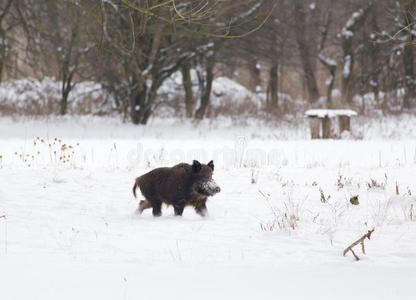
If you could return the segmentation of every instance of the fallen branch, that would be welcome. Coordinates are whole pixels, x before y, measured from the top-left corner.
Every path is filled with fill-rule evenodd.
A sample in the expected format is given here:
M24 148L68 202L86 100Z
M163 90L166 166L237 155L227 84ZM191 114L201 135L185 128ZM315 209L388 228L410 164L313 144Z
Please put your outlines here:
M374 229L371 230L368 230L368 232L356 241L354 242L344 250L343 255L345 256L348 252L349 251L351 252L357 261L360 260L358 256L355 253L352 248L357 245L360 244L361 244L363 254L367 254L365 252L364 241L367 237L370 241L371 235L374 231Z

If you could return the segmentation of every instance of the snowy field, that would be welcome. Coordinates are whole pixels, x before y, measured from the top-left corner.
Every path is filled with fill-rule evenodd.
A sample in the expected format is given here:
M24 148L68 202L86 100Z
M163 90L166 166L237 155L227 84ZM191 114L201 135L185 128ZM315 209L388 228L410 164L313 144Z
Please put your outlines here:
M299 299L416 299L416 129L416 118L405 116L380 122L360 119L354 123L354 130L360 132L361 140L310 141L306 122L273 126L253 121L238 125L225 120L199 123L157 119L145 127L123 124L114 119L80 118L25 120L0 119L0 299ZM201 218L190 208L185 209L183 217L174 217L172 208L164 207L162 218L152 218L150 209L140 216L134 214L139 199L134 199L131 190L136 177L156 167L173 165L182 161L191 162L194 158L206 163L213 158L215 165L214 178L223 190L208 201L209 218ZM341 255L346 247L374 227L371 239L365 241L366 256L362 254L359 244L354 250L361 259L357 262L351 254ZM350 198L358 194L359 205L350 204Z

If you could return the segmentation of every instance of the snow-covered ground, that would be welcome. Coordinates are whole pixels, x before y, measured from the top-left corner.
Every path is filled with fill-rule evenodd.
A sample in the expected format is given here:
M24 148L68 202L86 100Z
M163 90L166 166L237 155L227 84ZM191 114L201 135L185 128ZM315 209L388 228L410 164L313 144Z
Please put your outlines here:
M416 259L416 161L415 117L405 116L401 118L353 123L355 130L361 130L362 140L309 141L306 121L296 126L283 123L276 127L257 121L240 124L220 120L197 123L165 119L153 119L147 127L123 124L114 119L84 118L58 118L33 120L1 118L0 124L0 299L291 299L415 299ZM148 210L141 217L134 214L138 200L133 198L131 190L135 177L159 166L170 166L181 161L191 162L194 158L206 162L214 158L215 166L214 178L223 190L208 201L209 217L203 219L187 207L182 218L174 217L172 208L164 208L162 217L154 219ZM350 253L344 258L342 251L371 228L375 230L370 240L365 240L366 256L357 245L355 249L361 260L357 262ZM359 205L350 204L350 198L359 194Z

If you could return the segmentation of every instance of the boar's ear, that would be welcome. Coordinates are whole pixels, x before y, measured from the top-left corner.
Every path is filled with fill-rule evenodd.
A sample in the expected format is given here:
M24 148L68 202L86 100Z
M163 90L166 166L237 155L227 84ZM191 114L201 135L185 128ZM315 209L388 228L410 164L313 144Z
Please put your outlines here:
M198 172L201 170L201 166L200 162L196 161L198 160L193 160L192 168L193 172L197 173Z
M209 167L213 170L214 170L214 163L212 159L208 164Z

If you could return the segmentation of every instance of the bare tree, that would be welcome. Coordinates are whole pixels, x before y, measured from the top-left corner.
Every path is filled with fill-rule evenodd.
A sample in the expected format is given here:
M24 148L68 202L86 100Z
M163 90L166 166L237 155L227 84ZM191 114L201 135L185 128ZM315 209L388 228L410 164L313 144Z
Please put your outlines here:
M230 76L254 91L261 85L266 89L267 112L282 113L290 106L298 107L298 103L290 102L288 97L279 97L285 92L297 97L300 90L305 91L303 105L319 105L320 88L325 88L326 106L331 107L335 105L332 95L333 89L342 89L343 105L354 106L353 95L371 93L385 111L397 110L401 103L404 110L414 107L416 98L415 65L414 57L416 1L400 0L364 1L360 0L340 1L321 0L309 2L298 0L237 0L233 1L173 0L162 1L156 0L0 0L0 80L31 76L37 77L52 76L62 83L60 114L67 113L69 96L76 83L86 79L98 81L113 97L115 110L136 124L146 124L154 112L171 100L159 91L165 80L175 72L181 71L183 80L185 113L187 117L203 118L210 115L210 97L215 76ZM192 82L191 74L197 74L197 82ZM193 84L197 86L198 92L194 95ZM366 106L363 100L361 108L364 113ZM27 64L33 68L28 72Z
M52 76L58 79L61 83L61 100L60 115L66 115L68 108L68 101L69 95L79 80L82 79L82 73L83 69L81 63L84 54L90 50L94 44L86 42L86 38L83 32L83 27L82 23L84 19L83 12L77 2L73 0L50 0L46 1L28 0L30 5L31 9L27 16L27 20L29 28L29 33L31 42L28 51L29 57L27 61L35 73L41 73L40 76ZM41 58L42 64L38 63Z
M191 67L191 63L188 61L183 64L181 68L182 78L183 87L185 92L185 103L186 117L188 118L192 118L195 105L192 88Z
M200 58L196 69L198 78L198 87L199 85L198 94L198 98L199 106L195 113L195 119L203 119L204 116L209 105L211 92L212 88L212 84L214 79L215 53L217 52L213 43L212 50L208 52L208 54ZM203 69L202 65L205 65L205 70Z
M414 67L414 42L416 39L415 34L415 30L414 17L413 13L416 7L416 1L409 1L406 10L404 14L404 22L406 30L403 41L405 42L403 53L404 76L406 91L403 106L405 109L409 109L413 107L415 103L413 102L416 97L416 87Z
M120 0L123 5L145 16L155 18L165 23L176 27L190 33L217 38L236 39L248 36L253 33L261 29L264 24L269 20L278 4L279 0L266 1L268 0L244 0L224 1L188 0L151 1L129 0ZM264 16L260 15L255 18L251 18L253 13L263 6L269 7L272 6ZM249 29L241 24L250 24ZM170 14L165 14L167 10Z
M0 83L2 82L3 74L6 65L8 45L7 44L7 39L6 35L9 30L10 32L10 23L6 24L6 19L10 13L12 9L12 5L14 0L3 0L1 1L0 2Z
M319 97L319 92L313 65L313 57L311 54L311 50L309 40L309 36L306 30L308 28L307 24L306 15L306 11L305 2L301 0L293 0L294 10L294 26L295 36L298 46L299 54L299 58L302 66L307 89L310 103L313 103L317 101Z
M329 76L325 83L327 87L327 105L330 109L333 105L332 98L332 91L335 83L335 79L337 67L337 63L334 59L327 56L325 52L325 44L327 40L328 34L329 29L332 23L332 13L333 5L332 0L329 5L328 10L324 18L324 22L321 28L321 41L319 45L319 53L318 57L320 62L328 69Z
M94 31L101 30L99 37L96 41L102 51L116 58L113 63L120 65L115 68L123 79L118 87L112 87L111 91L124 95L129 95L129 108L131 120L136 124L146 124L149 118L158 107L163 104L163 100L158 99L158 89L171 74L181 69L185 76L189 75L189 64L191 59L202 56L207 56L199 60L201 67L206 72L200 72L200 90L199 105L195 115L198 119L203 117L209 104L215 59L214 55L210 57L205 37L213 38L237 38L258 30L268 17L263 15L259 23L257 18L247 23L257 23L251 30L241 32L240 23L257 11L267 1L237 1L233 3L218 1L209 2L205 5L200 1L184 1L148 2L120 0L111 2L101 2L97 10L102 13L97 19L100 25ZM187 89L188 117L193 105L188 82ZM106 86L112 85L107 81Z
M356 33L360 27L361 27L367 16L372 3L370 3L354 11L345 23L345 24L342 28L340 35L342 43L343 57L343 64L342 89L343 99L345 104L352 105L352 97L355 90L354 87L354 66L355 60L354 45L353 43L356 38Z

